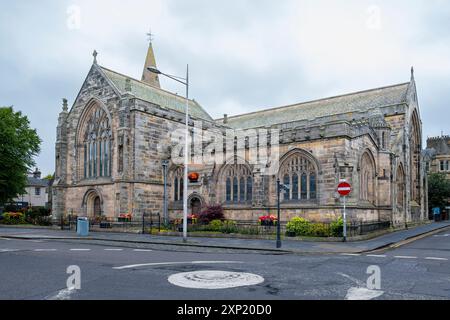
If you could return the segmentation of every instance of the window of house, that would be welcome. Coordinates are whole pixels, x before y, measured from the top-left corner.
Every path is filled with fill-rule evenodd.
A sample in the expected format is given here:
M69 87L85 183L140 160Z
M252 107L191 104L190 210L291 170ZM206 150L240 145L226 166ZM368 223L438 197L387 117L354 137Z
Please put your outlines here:
M36 187L35 190L35 195L38 196L41 194L41 189L38 187Z
M450 160L441 160L440 163L440 171L448 171L450 170L449 161Z

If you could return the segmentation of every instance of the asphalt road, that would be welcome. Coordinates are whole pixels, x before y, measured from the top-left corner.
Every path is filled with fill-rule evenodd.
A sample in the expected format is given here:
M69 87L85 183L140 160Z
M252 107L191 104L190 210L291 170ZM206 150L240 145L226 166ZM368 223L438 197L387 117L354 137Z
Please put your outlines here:
M323 255L265 254L241 251L230 251L188 252L181 249L174 251L164 246L152 249L112 246L75 241L0 239L0 299L179 299L207 300L212 299L256 299L260 300L291 299L450 299L450 231L447 230L395 249L360 255ZM200 285L208 284L214 286L218 280L223 283L233 279L237 273L249 273L265 280L256 284L245 285L248 275L234 279L241 287L206 289L182 287L167 281L174 274L200 271L217 271L212 278L202 275L189 275L189 279ZM68 266L77 265L81 271L81 289L68 290L66 282L70 274L66 273ZM376 287L366 287L369 276L378 275L377 267L380 276L370 283ZM226 271L234 274L222 276Z

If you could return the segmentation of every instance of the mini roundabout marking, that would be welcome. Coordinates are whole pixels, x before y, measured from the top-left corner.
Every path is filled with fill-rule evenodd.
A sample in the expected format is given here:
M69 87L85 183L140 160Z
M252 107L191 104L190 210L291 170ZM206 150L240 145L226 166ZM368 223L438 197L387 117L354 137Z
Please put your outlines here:
M181 287L193 289L224 289L256 285L264 282L264 278L256 274L237 272L232 272L216 270L201 270L174 274L168 277L168 281L172 284Z

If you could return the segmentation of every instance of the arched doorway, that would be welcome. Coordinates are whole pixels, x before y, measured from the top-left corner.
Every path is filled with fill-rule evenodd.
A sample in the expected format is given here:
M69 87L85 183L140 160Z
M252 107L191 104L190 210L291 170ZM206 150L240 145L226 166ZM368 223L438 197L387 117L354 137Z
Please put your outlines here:
M101 216L102 212L101 211L101 204L100 197L97 196L94 200L94 207L93 211L94 217L96 217Z
M83 207L87 217L93 218L102 216L103 214L102 206L103 206L101 195L96 191L98 190L89 190L85 195L83 201Z
M196 215L200 214L202 205L200 198L193 196L190 200L190 214L195 215Z

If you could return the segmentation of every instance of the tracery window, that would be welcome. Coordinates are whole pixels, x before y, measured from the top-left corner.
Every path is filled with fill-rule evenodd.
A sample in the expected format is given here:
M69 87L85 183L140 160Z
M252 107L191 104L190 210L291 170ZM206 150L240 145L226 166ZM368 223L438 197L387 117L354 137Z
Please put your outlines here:
M229 165L224 171L223 176L225 188L225 201L229 203L247 203L252 201L253 193L253 180L251 171L249 167L245 165L241 164L237 164L233 165Z
M280 174L281 180L285 185L289 185L289 191L284 192L283 199L285 201L291 201L314 200L317 198L317 168L310 158L300 152L295 152L284 161L283 162L280 169Z
M78 136L81 145L79 149L80 151L80 160L83 162L79 165L82 169L82 176L84 179L88 179L100 177L111 177L111 144L112 134L110 121L106 112L102 108L95 104L89 108L87 112L83 117L83 121L80 127L81 132Z
M370 152L365 152L361 158L360 171L360 199L366 201L374 203L375 201L375 164L372 158L369 153Z
M179 201L183 200L184 190L184 169L183 167L179 167L174 171L173 178L173 183L174 201Z

